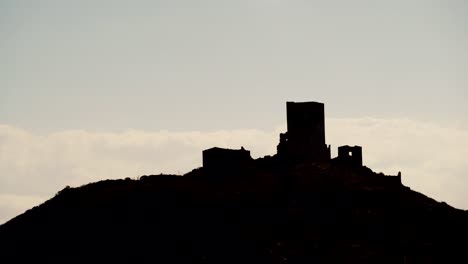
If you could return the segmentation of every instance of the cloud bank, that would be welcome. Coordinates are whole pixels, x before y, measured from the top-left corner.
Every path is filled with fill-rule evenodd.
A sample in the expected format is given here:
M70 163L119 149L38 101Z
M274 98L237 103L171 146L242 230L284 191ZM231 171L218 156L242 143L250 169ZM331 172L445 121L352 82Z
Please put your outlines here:
M243 146L251 151L254 157L275 154L278 139L278 134L286 129L284 125L270 131L247 129L227 131L195 132L144 131L131 129L123 132L89 132L81 130L62 131L45 135L38 135L24 129L8 125L0 125L0 224L51 197L66 186L77 186L98 180L115 178L136 177L146 174L173 173L182 174L201 165L201 151L212 146L239 148ZM468 186L468 163L464 160L468 155L468 129L454 125L450 126L403 119L380 119L370 118L348 119L338 119L328 118L327 123L327 142L332 145L332 156L336 155L336 147L340 145L363 145L364 164L375 171L393 175L401 170L404 184L440 201L444 201L456 207L468 209L468 196L462 186Z

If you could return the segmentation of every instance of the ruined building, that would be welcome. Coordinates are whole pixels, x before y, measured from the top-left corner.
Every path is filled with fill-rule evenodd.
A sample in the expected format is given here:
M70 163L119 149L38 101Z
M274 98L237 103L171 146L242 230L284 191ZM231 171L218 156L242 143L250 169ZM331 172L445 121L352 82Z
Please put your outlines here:
M287 132L280 134L280 141L277 147L277 153L276 157L277 161L287 164L294 164L306 162L332 163L337 166L348 167L362 167L362 148L359 146L342 146L338 148L338 157L331 159L331 155L330 146L325 143L325 125L324 104L317 102L287 102L286 106L287 118ZM203 167L208 170L214 171L224 168L244 168L250 164L253 160L250 155L250 152L242 148L240 150L226 149L216 147L203 151Z
M337 165L345 167L360 167L363 165L362 162L362 147L358 146L351 146L345 145L347 146L342 146L338 147L338 157L337 157L333 160Z
M246 168L253 160L250 154L250 151L246 150L242 146L240 150L233 149L227 149L215 147L203 151L203 167L207 169L210 172L224 172L224 173L232 171L233 172Z

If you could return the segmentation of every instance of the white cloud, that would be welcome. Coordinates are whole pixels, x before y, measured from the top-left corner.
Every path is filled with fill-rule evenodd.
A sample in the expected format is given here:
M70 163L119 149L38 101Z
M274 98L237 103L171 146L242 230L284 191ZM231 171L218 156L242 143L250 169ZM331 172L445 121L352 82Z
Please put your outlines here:
M13 126L0 125L0 223L51 197L58 191L67 185L76 186L103 179L114 178L135 177L145 174L174 173L182 174L201 165L201 151L212 146L236 148L243 146L251 151L254 158L275 153L279 133L286 128L282 127L271 131L243 130L204 132L181 132L128 130L120 133L89 132L80 130L64 131L41 136ZM401 171L405 185L439 200L443 200L456 207L468 208L468 197L465 193L463 187L468 185L468 166L464 159L468 156L468 129L457 126L446 127L435 124L400 119L390 120L367 118L359 119L327 119L327 143L333 144L332 149L336 154L336 147L344 144L364 146L364 163L373 170L391 174Z

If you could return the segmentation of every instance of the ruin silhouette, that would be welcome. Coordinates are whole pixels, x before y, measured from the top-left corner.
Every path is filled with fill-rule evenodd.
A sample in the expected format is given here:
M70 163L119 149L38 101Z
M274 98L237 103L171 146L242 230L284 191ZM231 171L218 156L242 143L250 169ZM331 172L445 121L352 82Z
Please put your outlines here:
M331 159L331 146L326 144L325 139L325 121L324 104L317 102L287 102L287 132L280 134L280 141L277 147L277 154L278 162L297 164L303 162L331 162L337 165L356 167L362 166L362 147L358 146L342 146L338 147L338 157ZM251 161L250 152L242 148L238 150L215 147L203 151L203 167L208 170L216 170L217 167L246 167Z
M330 160L330 147L325 144L325 127L324 104L316 102L287 102L287 132L280 134L280 141L277 147L277 152L278 162L294 163L316 161L326 162ZM223 149L217 147L203 151L203 167L211 171L213 166L221 164L228 165L232 165L237 164L241 166L245 166L249 160L244 149L237 150L227 149Z
M216 147L214 147L203 151L203 167L210 173L222 172L226 168L231 168L230 172L237 172L242 169L248 167L253 160L250 154L250 151L246 150L242 147L238 150L231 149L227 149Z
M361 146L349 146L347 145L338 147L338 156L332 159L331 156L331 145L326 145L325 118L324 104L319 102L286 102L287 120L287 132L280 134L277 152L274 158L275 163L287 166L292 166L303 163L317 163L330 164L337 167L355 168L359 168L363 166ZM239 150L214 147L203 151L203 167L207 173L215 174L221 171L225 171L225 173L237 172L253 164L254 161L250 155L250 151L246 150L242 147ZM374 180L379 180L384 184L389 183L389 186L395 186L401 183L401 172L395 176L386 176L378 175ZM231 168L226 172L224 169Z
M105 180L74 188L66 187L45 203L31 209L0 226L0 262L5 263L27 263L32 261L42 263L185 263L268 264L343 263L415 264L424 263L468 263L468 211L456 209L443 202L438 202L403 185L401 181L401 172L393 176L374 172L363 164L361 146L338 146L338 157L331 157L330 147L325 140L325 119L324 104L315 102L287 102L287 131L280 134L276 155L253 159L248 150L213 147L202 152L203 166L182 175L144 175L136 179Z
M279 156L283 159L296 162L305 161L330 161L330 146L327 146L325 142L325 127L324 104L315 102L287 102L287 132L280 135L280 142L277 148Z

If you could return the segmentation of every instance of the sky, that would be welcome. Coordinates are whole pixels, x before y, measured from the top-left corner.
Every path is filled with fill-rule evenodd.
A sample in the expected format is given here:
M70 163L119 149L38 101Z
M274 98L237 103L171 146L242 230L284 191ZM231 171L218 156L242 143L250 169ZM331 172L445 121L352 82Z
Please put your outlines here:
M457 208L468 209L468 195L462 186L468 186L468 51L468 4L462 0L325 1L281 0L176 0L152 1L86 0L80 1L58 0L0 0L0 224L51 197L67 185L76 186L108 178L137 177L144 174L184 173L201 165L201 150L214 146L250 149L254 157L274 154L280 131L284 133L286 122L285 101L317 101L325 103L327 143L332 145L332 155L336 155L336 147L345 144L363 146L364 163L375 171L393 175L401 171L404 184L439 201L444 201Z

